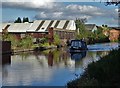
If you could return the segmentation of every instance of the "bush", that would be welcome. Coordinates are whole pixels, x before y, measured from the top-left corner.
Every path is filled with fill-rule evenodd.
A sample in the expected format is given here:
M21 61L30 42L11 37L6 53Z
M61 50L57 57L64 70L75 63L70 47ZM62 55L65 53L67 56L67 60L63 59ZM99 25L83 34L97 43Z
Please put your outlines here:
M61 42L59 36L56 34L54 34L54 44L58 46L58 44L59 46Z
M110 52L109 55L105 56L106 57L100 58L102 59L96 62L94 62L88 65L88 67L85 73L85 74L82 75L82 77L73 81L68 83L67 86L68 84L68 88L82 88L90 86L99 86L97 87L102 86L118 86L119 88L120 81L119 77L120 73L119 69L120 65L120 58L119 60L120 54L120 50L114 50Z

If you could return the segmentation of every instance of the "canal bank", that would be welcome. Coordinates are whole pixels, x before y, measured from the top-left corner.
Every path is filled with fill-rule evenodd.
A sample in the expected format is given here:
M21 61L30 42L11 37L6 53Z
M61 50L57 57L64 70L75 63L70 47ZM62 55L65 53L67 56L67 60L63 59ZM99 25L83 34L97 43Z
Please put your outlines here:
M120 49L116 50L114 50L110 52L107 56L101 58L99 61L95 62L92 63L88 65L88 67L83 75L79 78L78 78L75 80L68 83L67 82L67 87L70 88L79 88L95 86L115 86L119 87L120 81L119 77L120 71L119 72L120 62L120 58L119 60L120 54Z

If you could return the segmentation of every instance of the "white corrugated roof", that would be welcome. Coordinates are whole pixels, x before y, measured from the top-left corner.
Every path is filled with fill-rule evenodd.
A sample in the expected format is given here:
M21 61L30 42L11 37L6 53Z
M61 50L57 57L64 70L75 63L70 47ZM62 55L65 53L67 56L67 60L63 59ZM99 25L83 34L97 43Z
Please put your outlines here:
M52 20L46 20L38 31L39 32L46 31L46 30L49 25L51 21Z
M42 32L47 31L49 27L51 27L61 29L74 30L76 29L74 20L37 20L35 21L34 21L32 25L27 31L28 32Z
M8 28L8 32L46 32L50 26L51 27L60 29L69 30L75 30L76 28L74 20L37 20L32 23L11 23L9 27ZM6 24L7 26L7 23L3 23L2 28L0 31L2 32L2 29L5 28Z
M43 21L41 20L38 20L34 21L34 22L27 31L32 32L36 30L41 22Z
M8 29L8 32L26 32L28 30L32 23L12 23Z
M58 20L54 20L53 25L52 23L51 27L54 27L57 21Z
M68 20L60 20L59 24L58 24L57 28L63 29L64 26L66 21Z

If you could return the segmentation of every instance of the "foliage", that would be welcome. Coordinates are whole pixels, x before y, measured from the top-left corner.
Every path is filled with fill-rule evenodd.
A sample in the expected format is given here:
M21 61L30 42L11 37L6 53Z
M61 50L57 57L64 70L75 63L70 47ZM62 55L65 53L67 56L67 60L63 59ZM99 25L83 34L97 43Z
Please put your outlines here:
M120 72L119 70L120 64L120 58L119 60L120 54L120 48L119 50L115 50L111 51L108 55L102 58L98 62L94 62L88 65L88 67L85 73L81 78L77 79L76 80L69 83L68 84L68 88L80 88L78 87L82 88L87 86L119 86L120 82L119 76Z
M85 23L84 19L76 19L75 24L76 22L76 29L80 28L79 29L80 32L84 32L85 28L84 22Z
M40 43L39 46L42 47L49 47L50 46L48 42L44 42L46 43Z
M106 6L111 5L113 5L118 6L120 3L120 1L118 0L113 0L109 2L106 2Z
M82 39L87 37L88 32L89 31L85 30L85 24L84 26L85 20L83 19L76 19L75 24L76 22L76 29L79 30L79 34L76 35L76 39Z
M31 48L33 45L32 37L30 35L26 35L20 42L20 47L25 48Z
M23 19L22 21L20 17L18 17L17 20L14 21L14 23L22 23L29 22L29 18L27 17L23 17Z
M61 43L59 36L56 34L54 34L54 44L56 45L60 45L60 41Z
M3 41L11 41L11 45L14 50L17 46L18 46L19 42L15 37L15 36L11 34L6 33L4 34L3 35L2 39L3 37Z
M107 36L103 34L103 31L109 31L108 27L105 25L106 26L98 27L98 28L95 32L95 37L94 37L96 42L108 42L109 40L109 35Z
M14 23L22 23L22 21L20 17L18 17L17 20L16 19Z
M99 85L118 85L120 82L119 78L118 78L120 73L119 69L120 65L120 58L119 60L120 54L120 50L118 50L110 52L110 54L104 57L99 61L95 63L90 64L88 67L88 73L91 79L93 78L97 80Z
M102 25L102 27L100 27L104 30L109 30L108 26L106 25Z
M29 18L28 17L24 17L23 20L23 24L25 22L29 22Z

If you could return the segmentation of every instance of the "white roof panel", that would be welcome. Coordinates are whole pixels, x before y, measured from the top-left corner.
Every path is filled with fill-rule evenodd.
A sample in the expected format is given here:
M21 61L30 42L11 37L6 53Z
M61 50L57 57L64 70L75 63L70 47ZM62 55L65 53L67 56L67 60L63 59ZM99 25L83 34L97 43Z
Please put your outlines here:
M72 26L72 21L70 20L66 28L66 29L70 29L71 24Z
M8 27L8 32L26 32L29 28L32 23L15 23L11 24L9 28Z
M33 22L33 23L27 31L30 32L32 32L36 30L42 21L43 20L37 20Z
M57 21L58 20L54 20L53 25L52 23L51 27L54 27Z
M68 20L60 20L59 24L58 24L57 28L59 28L63 29L64 26L66 21Z
M46 20L38 31L39 32L48 30L47 29L47 28L49 25L51 21L52 20Z

